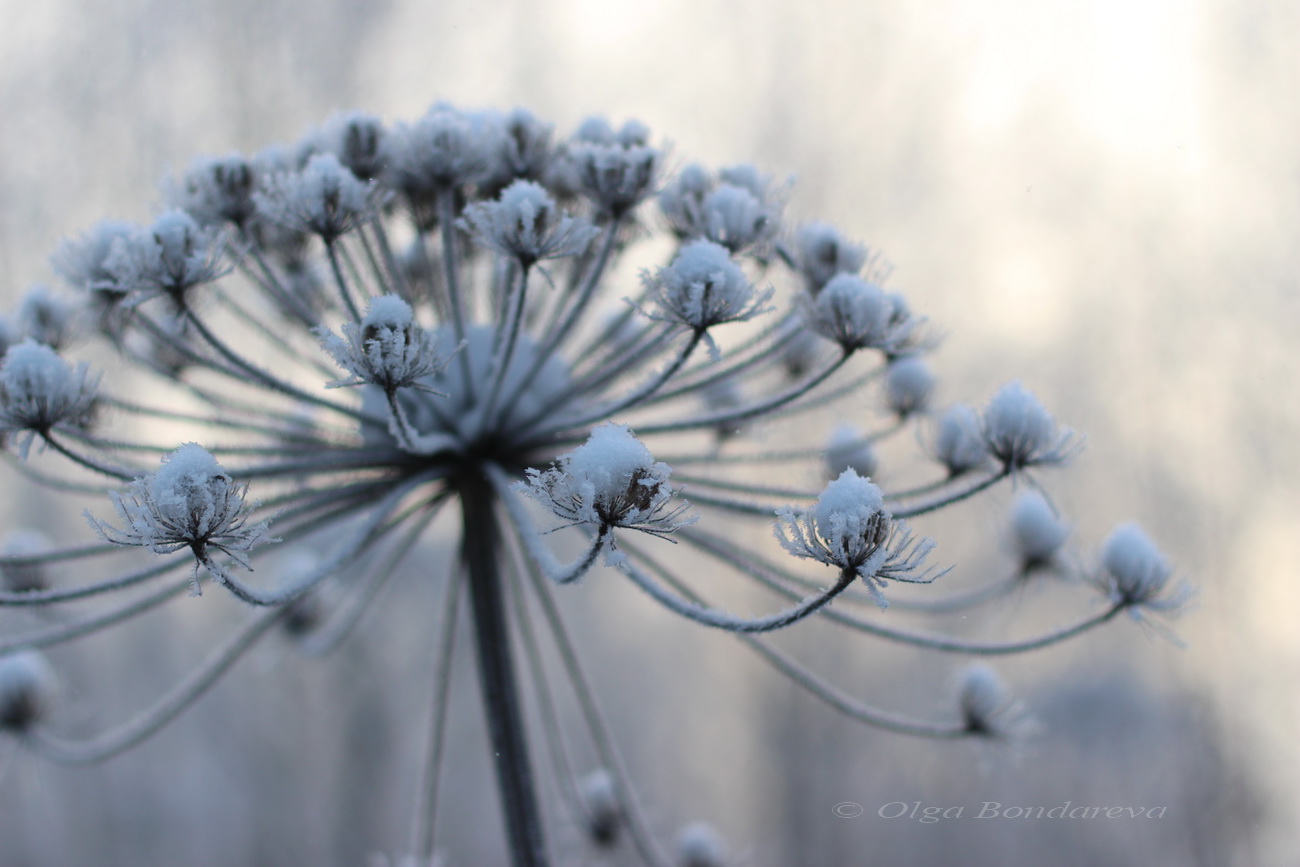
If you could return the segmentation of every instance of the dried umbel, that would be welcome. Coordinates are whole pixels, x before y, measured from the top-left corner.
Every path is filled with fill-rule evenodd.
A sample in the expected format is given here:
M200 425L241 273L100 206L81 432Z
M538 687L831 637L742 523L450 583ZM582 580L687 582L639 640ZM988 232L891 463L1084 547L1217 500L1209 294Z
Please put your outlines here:
M845 692L769 641L767 633L829 621L864 636L942 654L991 656L1030 651L1073 637L1128 611L1145 619L1179 605L1167 562L1136 528L1118 530L1088 574L1103 606L1050 633L1007 641L971 640L899 624L901 619L955 612L965 619L1041 572L1073 572L1063 521L1032 502L1013 513L1011 577L966 581L963 555L919 534L931 514L1068 459L1076 442L1021 385L1003 388L981 412L961 405L932 414L936 385L924 326L878 256L827 224L793 225L766 175L745 165L664 176L665 157L644 124L588 120L566 141L528 112L470 112L441 103L413 123L389 125L368 114L340 114L293 146L199 161L172 189L172 208L142 228L108 221L63 244L53 263L75 300L39 295L1 323L0 431L18 469L85 504L92 530L64 545L7 543L0 558L0 734L58 762L98 761L140 742L185 710L265 637L278 631L307 652L324 652L363 622L361 615L439 523L456 524L458 564L441 568L428 548L418 557L420 586L438 588L442 609L403 640L431 642L437 713L424 745L403 748L425 756L408 848L389 863L435 862L437 788L456 618L470 619L510 859L517 866L579 860L543 822L538 786L557 781L585 833L573 846L630 850L646 865L675 860L649 825L557 606L556 595L583 592L579 580L623 583L678 616L729 636L829 708L870 726L919 737L1001 739L1021 731L1019 707L984 668L967 675L947 714L915 720ZM60 736L65 713L34 650L132 628L134 617L171 604L201 617L212 598L185 599L211 581L249 607L247 618L192 671L126 723L84 740ZM541 719L545 738L584 741L601 772L582 779L557 742L535 763L528 724ZM679 838L676 864L728 864L720 836L696 825ZM735 584L762 587L769 605L755 614L736 614L709 601L718 588ZM97 336L118 358L104 382L73 356ZM573 698L581 710L579 731L561 726L555 704ZM922 460L898 460L919 427L928 435Z

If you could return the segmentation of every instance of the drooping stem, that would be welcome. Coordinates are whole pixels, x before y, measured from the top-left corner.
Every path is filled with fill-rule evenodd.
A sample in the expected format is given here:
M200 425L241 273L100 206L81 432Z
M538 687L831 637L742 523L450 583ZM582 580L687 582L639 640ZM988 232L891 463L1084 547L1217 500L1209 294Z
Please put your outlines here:
M462 502L464 529L461 552L468 575L481 689L513 867L545 867L547 861L534 777L528 753L524 715L511 654L504 583L499 571L498 552L501 542L493 490L485 478L468 477L458 485Z

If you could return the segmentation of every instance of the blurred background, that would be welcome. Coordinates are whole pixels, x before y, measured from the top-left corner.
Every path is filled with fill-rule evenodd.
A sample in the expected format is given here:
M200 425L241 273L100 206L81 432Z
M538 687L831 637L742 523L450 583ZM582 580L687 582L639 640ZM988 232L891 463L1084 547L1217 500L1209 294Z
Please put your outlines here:
M749 163L795 181L787 215L828 221L884 252L897 268L891 281L946 335L935 361L945 399L983 403L1001 382L1021 378L1065 424L1088 435L1084 455L1048 483L1090 553L1118 521L1139 520L1201 594L1175 628L1186 649L1123 622L1064 647L999 666L1047 729L1020 759L864 732L808 701L725 639L682 626L600 582L570 608L656 828L666 837L688 820L713 822L741 864L1295 864L1300 803L1300 398L1300 292L1300 7L1282 0L1161 0L740 3L630 0L419 2L408 0L0 1L0 292L10 304L31 284L54 281L46 259L60 239L107 217L142 220L154 210L159 182L194 157L293 141L337 109L360 108L390 119L413 119L440 98L465 108L526 106L565 133L590 114L640 119L673 148L674 162ZM102 767L64 771L17 755L0 781L0 865L353 864L399 850L411 797L411 752L427 700L425 660L404 652L404 634L431 628L411 613L371 623L364 640L324 666L269 647L156 740ZM217 626L208 618L108 639L70 689L83 719L120 718L148 694L152 674ZM943 708L953 664L831 637L793 644L824 673L921 714ZM473 700L457 703L445 820L451 864L494 864L501 857L477 710ZM983 801L1051 807L1073 804L1168 807L1162 820L973 821ZM965 819L926 824L878 814L884 804L966 805ZM58 516L54 499L29 493L6 474L5 509ZM1003 497L961 513L969 537L995 536ZM1003 634L1028 634L1034 623L1002 613ZM842 801L863 805L856 819L833 815ZM471 670L462 665L457 688L473 699Z

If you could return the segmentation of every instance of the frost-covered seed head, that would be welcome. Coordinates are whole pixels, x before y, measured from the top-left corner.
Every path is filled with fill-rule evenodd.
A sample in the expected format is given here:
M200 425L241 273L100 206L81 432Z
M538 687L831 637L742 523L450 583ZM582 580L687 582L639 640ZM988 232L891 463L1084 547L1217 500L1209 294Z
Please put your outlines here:
M830 345L820 334L808 327L802 315L788 320L785 324L780 346L781 362L787 376L793 380L798 380L815 368L818 362L826 352Z
M585 220L562 215L552 197L542 185L531 181L517 180L505 189L497 201L474 204L466 209L462 225L468 227L480 244L501 254L515 259L525 268L540 260L580 255L599 231Z
M97 378L91 378L83 361L74 369L50 347L30 340L8 349L0 369L0 432L25 432L29 434L21 448L21 454L25 457L32 437L44 434L63 424L85 429L92 423L96 401Z
M267 538L267 523L248 524L248 520L257 503L245 504L246 487L236 484L207 450L195 443L186 443L163 458L160 468L152 475L134 480L125 494L109 494L125 527L120 529L94 518L87 511L86 518L103 540L119 545L143 547L161 555L189 547L196 557L195 575L200 562L212 569L210 549L219 550L247 569L246 552Z
M724 183L706 196L702 204L704 232L706 238L724 246L734 253L747 249L764 246L779 228L778 215L749 189L728 183Z
M30 288L24 296L17 313L17 325L22 336L57 350L63 349L70 341L76 329L75 309L70 302L53 293L46 287L37 285Z
M858 575L882 609L887 606L883 591L888 580L928 584L935 576L923 568L925 558L935 545L931 540L915 540L905 525L895 523L884 504L883 494L877 486L850 468L828 484L810 509L781 508L773 531L781 545L792 555L817 561Z
M392 184L418 206L436 196L440 191L477 182L492 169L491 133L482 124L478 124L466 113L445 104L438 104L414 124L397 124L384 142L383 147Z
M857 274L868 259L867 247L850 243L832 226L822 223L812 223L804 226L799 230L796 241L796 263L805 280L809 291L815 295L837 274Z
M694 517L684 517L687 503L670 508L674 493L668 482L670 467L655 460L647 448L623 425L607 423L593 429L586 443L559 458L549 470L528 469L526 484L519 486L523 492L547 506L559 517L577 523L594 524L603 528L624 527L660 535L670 533L694 521Z
M936 380L928 364L922 357L912 355L899 358L889 364L885 381L885 392L887 404L894 413L903 418L928 410L935 387Z
M1027 734L1032 726L1021 703L1011 698L995 672L989 667L982 665L972 665L963 671L960 680L958 704L965 731L969 734L996 740L1010 740Z
M824 468L829 479L839 478L846 470L853 470L858 476L867 479L875 476L878 466L878 458L870 442L864 438L860 431L845 422L836 426L830 437L825 450Z
M226 222L238 227L244 226L254 213L255 207L253 198L258 186L259 174L254 164L242 154L232 154L225 157L208 157L195 159L171 196L175 206L183 209L204 225L216 226Z
M548 181L553 171L555 154L553 140L554 126L541 121L525 108L515 108L500 120L502 132L500 139L500 179L494 187L504 186L516 180Z
M949 408L938 421L932 448L933 456L946 467L950 476L955 477L979 468L988 461L989 454L987 445L983 437L978 417L972 408L964 404L956 404Z
M1070 528L1055 512L1043 496L1035 491L1026 491L1018 496L1013 506L1011 527L1014 546L1023 564L1028 567L1049 563L1069 537Z
M178 300L190 288L216 279L226 273L219 265L225 249L214 232L204 229L185 211L170 210L159 216L151 226L137 229L128 236L116 239L105 265L118 285L140 292L139 302L165 293Z
M1110 594L1115 602L1136 606L1148 605L1159 601L1169 584L1172 572L1168 562L1148 536L1135 523L1118 526L1104 543L1102 554L1102 564L1106 572Z
M330 387L376 385L389 395L400 388L419 387L421 379L435 375L446 366L446 361L438 354L436 336L415 323L412 307L405 301L392 294L371 299L367 312L360 323L346 323L342 326L343 338L327 332L321 343L341 367L352 374L352 378L329 383Z
M699 332L722 323L746 320L768 309L763 306L772 294L770 290L760 293L756 291L740 267L732 260L726 248L709 241L694 241L683 246L671 263L646 280L647 286L662 311L658 318L679 323Z
M334 116L327 121L320 134L320 144L327 151L335 154L341 163L360 181L370 181L379 178L385 167L385 157L383 145L387 132L382 121L376 116L361 112L346 112Z
M623 216L653 192L658 173L660 158L660 152L643 144L600 144L579 142L570 146L569 155L580 191L604 214L614 218Z
M668 222L671 229L680 240L696 238L702 235L704 198L714 189L714 181L708 170L700 164L688 164L662 189L657 198L658 205Z
M827 283L810 306L809 321L812 328L824 337L837 343L847 352L871 348L891 354L901 349L914 332L916 324L901 297L887 293L878 286L853 275L840 274Z
M62 241L51 257L51 266L73 288L97 295L110 296L100 301L119 300L132 288L121 285L107 264L116 243L131 237L137 229L133 224L121 221L104 220L98 223L80 236Z
M1041 464L1059 463L1066 459L1073 438L1069 432L1059 430L1054 420L1033 395L1017 382L1012 382L1000 389L987 406L982 417L982 433L988 452L1000 461L1010 471Z
M612 774L603 769L599 769L584 776L578 785L586 814L587 832L592 841L601 846L612 846L617 843L624 823L624 812Z
M0 657L0 731L21 733L29 730L47 714L53 695L55 684L54 673L42 655L32 650L11 655Z
M729 862L729 855L726 843L719 833L706 823L693 823L682 828L677 837L677 867L725 867Z
M362 182L331 153L315 154L300 172L275 175L266 181L265 190L255 197L261 215L270 221L295 231L315 233L329 243L355 228L370 212L373 206L374 183Z

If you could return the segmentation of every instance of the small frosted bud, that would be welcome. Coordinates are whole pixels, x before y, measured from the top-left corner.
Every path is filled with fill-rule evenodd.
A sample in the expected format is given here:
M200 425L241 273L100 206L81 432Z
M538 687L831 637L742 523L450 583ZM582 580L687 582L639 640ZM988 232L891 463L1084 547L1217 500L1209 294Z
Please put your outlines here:
M931 540L915 541L905 526L895 524L885 507L882 493L878 486L847 468L839 477L829 483L811 509L781 508L774 529L779 542L792 555L817 561L859 575L881 608L888 606L883 594L887 579L911 583L928 583L935 577L922 568L924 559L935 545Z
M1017 497L1012 510L1012 536L1016 551L1026 568L1049 563L1069 537L1070 528L1054 511L1045 498L1036 492L1026 491Z
M56 273L75 289L86 291L93 295L100 294L111 296L112 300L118 300L128 292L131 286L121 286L107 264L115 244L132 236L137 228L128 222L104 220L80 236L62 241L51 257L51 264Z
M178 299L190 288L216 279L226 272L219 266L224 249L214 233L201 227L188 213L178 210L163 212L150 227L137 229L128 237L117 239L105 265L119 284L141 292L141 301L163 293Z
M27 436L20 446L20 454L25 458L33 438L63 424L83 429L92 423L96 401L97 378L91 378L84 362L73 368L48 346L30 341L9 348L0 367L0 432L25 432Z
M969 734L990 739L1003 740L1014 739L1028 733L1032 725L1020 703L1012 699L995 672L989 667L982 665L972 665L963 671L960 679L958 704L965 731Z
M706 196L702 204L704 232L706 238L724 246L734 253L753 247L760 246L769 241L779 227L775 212L750 190L728 183L724 183Z
M540 120L525 108L516 108L507 115L504 124L504 136L502 146L505 162L515 178L526 179L542 179L549 173L551 163L554 158L553 125Z
M974 410L962 403L949 408L939 420L935 432L932 450L934 457L946 467L950 476L955 477L980 467L987 462L989 455L988 448L982 434L978 417Z
M0 562L0 581L6 589L15 592L39 591L49 587L44 564L39 562L27 563ZM6 535L0 545L0 561L32 557L49 552L53 547L48 537L38 531L27 529L16 529Z
M19 305L17 325L24 337L49 346L57 351L64 348L70 341L76 329L75 309L69 301L51 292L47 287L37 285L30 288Z
M643 144L601 144L579 141L568 148L579 189L601 212L615 218L621 217L653 192L658 175L660 152ZM635 141L637 137L630 137L629 141Z
M853 275L842 274L833 278L823 288L810 308L809 322L812 328L823 336L837 343L846 351L874 348L891 354L901 348L915 330L916 323L900 297L887 293L878 286Z
M828 479L838 478L847 470L852 470L863 479L875 477L878 466L878 458L869 441L854 426L847 424L840 424L833 430L825 450L824 465Z
M783 368L790 379L798 380L815 368L830 345L822 336L807 326L804 320L800 317L787 322L785 326L790 336L782 335L780 342L780 355Z
M518 260L522 266L528 267L540 260L580 255L599 231L585 220L564 216L547 190L535 182L518 180L502 191L498 201L475 204L466 209L462 225L468 227L479 243L501 254Z
M1105 542L1102 553L1102 564L1106 572L1109 591L1113 601L1127 605L1166 608L1179 604L1182 600L1162 599L1172 576L1171 568L1163 555L1139 526L1130 523L1117 527Z
M195 443L187 443L164 457L158 470L149 476L132 481L126 494L110 493L114 506L125 527L121 529L96 519L87 512L86 516L93 529L106 541L118 545L143 547L161 555L189 547L195 556L195 591L197 595L197 567L201 563L220 577L211 560L210 550L219 551L248 569L245 553L267 538L267 522L249 524L249 518L257 503L246 504L246 486L236 484L207 450Z
M658 318L676 322L700 332L718 324L735 321L743 321L769 309L763 306L771 296L771 290L760 293L756 291L742 270L731 258L726 248L708 241L697 241L684 245L670 264L645 281L662 312Z
M706 823L693 823L684 827L677 836L677 867L726 867L730 858L726 843L719 833Z
M194 160L171 197L173 205L183 209L204 225L216 226L227 222L238 227L244 227L255 211L253 196L258 187L259 173L254 163L239 153L219 158L207 157Z
M1060 430L1051 416L1031 393L1014 381L998 391L985 409L982 420L982 432L988 451L1008 469L1013 470L1041 464L1060 463L1068 457L1073 438L1070 432Z
M0 657L0 730L15 733L26 732L41 721L48 713L54 691L55 681L53 672L43 656L35 652L29 651Z
M387 131L379 117L361 112L347 112L333 117L327 122L321 134L321 142L327 151L334 153L342 164L346 167L361 181L376 180L382 173L386 164L383 146Z
M885 385L886 402L890 409L901 418L928 410L935 387L936 379L925 360L918 356L906 356L895 360L889 366L886 374Z
M837 274L856 274L867 261L867 247L847 242L833 226L821 223L813 223L803 226L799 231L796 241L796 260L798 268L805 278L809 291L815 295Z
M276 175L267 180L264 192L257 194L256 199L260 214L270 221L297 231L315 233L329 243L355 228L371 211L374 185L361 181L331 153L313 155L302 171Z
M625 821L623 809L612 774L603 769L599 769L588 774L580 781L579 788L582 801L586 811L587 831L592 841L599 845L608 847L616 844Z
M559 458L551 468L544 471L529 468L526 481L517 488L549 508L559 517L575 523L595 524L603 528L624 527L660 535L668 534L694 521L694 516L683 517L688 504L672 505L675 494L668 481L671 470L665 463L655 462L648 448L623 425L607 423L593 429L586 443Z
M708 170L700 164L688 164L659 193L657 201L673 232L680 239L698 238L702 235L704 198L714 189L714 182Z
M477 181L491 171L493 154L485 138L486 130L466 113L445 104L438 104L414 124L397 124L386 138L383 147L392 184L417 203L431 198L441 191Z
M323 346L343 369L352 374L352 378L329 383L330 387L376 385L390 394L400 388L413 387L426 389L419 380L436 375L446 366L446 361L438 354L436 336L415 323L412 309L406 301L393 294L371 299L367 312L360 323L346 323L342 326L343 338L327 332L322 341Z

